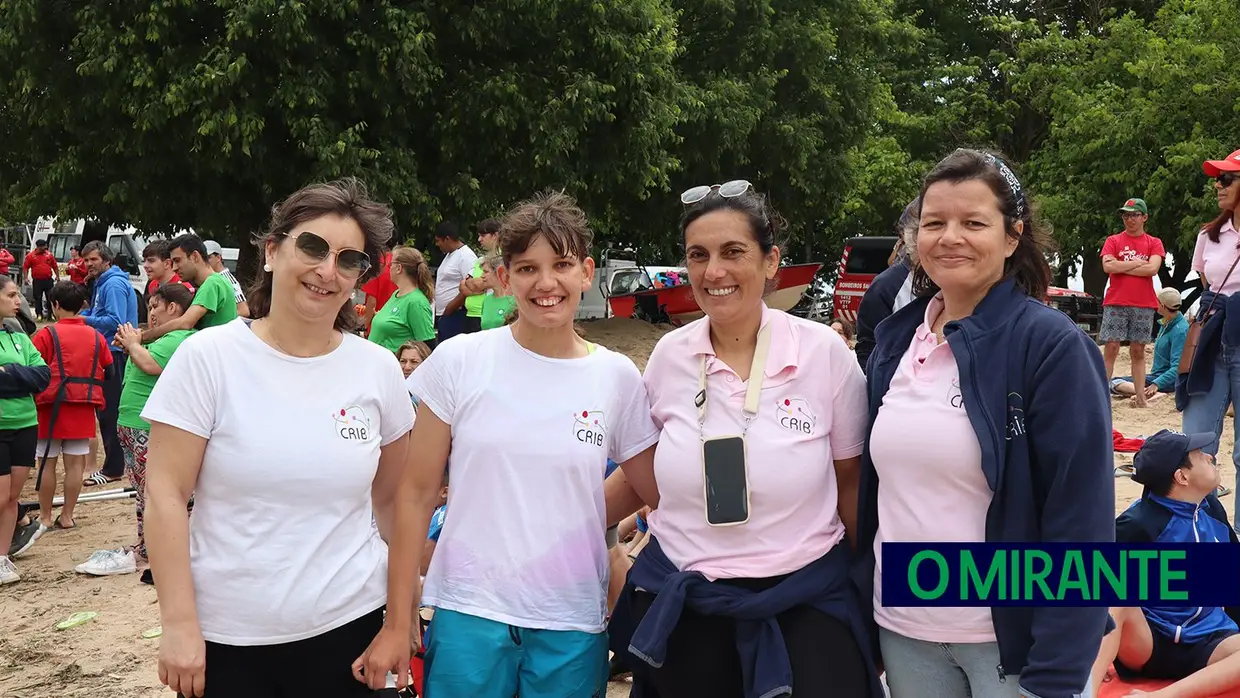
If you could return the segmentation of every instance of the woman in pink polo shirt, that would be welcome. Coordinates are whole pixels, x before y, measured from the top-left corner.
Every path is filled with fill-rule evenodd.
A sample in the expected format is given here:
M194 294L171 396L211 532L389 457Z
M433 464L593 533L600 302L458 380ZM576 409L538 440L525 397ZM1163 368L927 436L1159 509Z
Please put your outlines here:
M612 626L613 644L633 670L636 697L649 687L662 696L733 698L776 695L862 697L881 695L859 602L849 581L850 552L846 536L855 522L856 484L865 431L865 383L860 367L843 339L829 327L768 308L763 299L780 266L776 214L747 181L733 181L721 185L696 187L681 195L687 207L681 223L690 283L706 317L665 335L654 350L644 373L653 415L661 430L652 470L626 463L623 472L629 483L654 510L649 517L649 543L636 560Z
M1198 273L1206 291L1199 301L1199 319L1205 320L1190 373L1178 382L1176 393L1177 407L1183 411L1182 426L1186 433L1211 432L1220 436L1228 407L1240 394L1240 294L1240 199L1240 149L1223 159L1203 162L1205 175L1213 178L1220 215L1202 230L1197 239L1191 268ZM1217 437L1214 443L1203 450L1213 456L1218 455L1219 443ZM1240 469L1240 452L1233 448L1232 461ZM1240 430L1240 417L1233 424Z
M904 607L883 605L883 577L907 585L908 569L884 564L882 543L1081 543L1115 541L1111 417L1104 364L1097 346L1066 315L1042 303L1052 276L1043 251L1047 236L1034 222L1030 202L1014 172L994 154L960 149L939 163L924 181L913 244L916 251L913 288L916 299L880 324L868 373L872 425L862 466L857 580L873 584L869 591L891 698L1078 696L1088 693L1090 673L1107 621L1107 608L1017 607Z

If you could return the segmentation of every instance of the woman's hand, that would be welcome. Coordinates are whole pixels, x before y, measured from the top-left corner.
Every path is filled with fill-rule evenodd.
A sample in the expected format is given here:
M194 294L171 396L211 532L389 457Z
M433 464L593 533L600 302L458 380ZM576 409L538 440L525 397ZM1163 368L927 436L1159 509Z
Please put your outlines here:
M126 323L118 327L116 334L116 342L128 350L135 344L140 344L142 335L140 331Z
M205 695L205 643L200 630L196 625L183 625L164 628L158 656L158 671L160 681L172 690L181 694L186 698L200 698Z
M410 629L391 626L385 624L366 650L352 665L354 677L372 690L379 690L386 687L386 677L388 672L396 673L396 690L404 690L409 684L410 661L412 656L411 643L414 639Z

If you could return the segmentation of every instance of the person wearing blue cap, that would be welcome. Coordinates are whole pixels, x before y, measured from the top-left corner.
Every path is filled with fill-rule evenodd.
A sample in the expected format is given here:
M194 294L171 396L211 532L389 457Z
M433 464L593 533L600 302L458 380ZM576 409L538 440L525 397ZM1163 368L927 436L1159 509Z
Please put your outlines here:
M1224 607L1136 607L1110 609L1115 628L1104 636L1093 674L1095 696L1111 662L1121 678L1139 677L1172 680L1177 682L1149 695L1164 697L1213 696L1240 686L1240 629ZM1147 439L1135 456L1133 480L1145 486L1144 493L1116 521L1117 543L1237 543L1236 533L1227 522L1227 515L1214 493L1221 479L1213 457L1202 450L1214 442L1214 433L1187 434L1164 429Z

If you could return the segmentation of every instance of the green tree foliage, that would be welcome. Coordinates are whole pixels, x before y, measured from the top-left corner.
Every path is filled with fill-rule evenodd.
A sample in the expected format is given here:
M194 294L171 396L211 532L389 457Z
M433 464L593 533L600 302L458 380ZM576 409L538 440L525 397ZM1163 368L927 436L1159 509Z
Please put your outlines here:
M1240 72L1235 71L1234 56L1240 55L1240 35L1233 30L1240 21L1240 8L1231 0L1174 0L1165 4L1151 23L1132 15L1113 20L1099 33L1071 38L1053 32L1022 47L1022 83L1051 117L1048 139L1033 157L1029 168L1063 252L1083 255L1087 290L1099 294L1105 281L1097 258L1103 239L1121 228L1115 209L1129 196L1143 197L1151 207L1147 230L1160 237L1177 262L1173 269L1163 268L1162 283L1184 287L1198 230L1218 213L1213 188L1200 169L1201 160L1223 157L1240 145Z
M237 242L262 225L271 203L309 182L344 175L360 175L378 196L394 203L404 236L427 231L444 216L476 220L543 186L566 186L603 218L620 202L643 197L653 187L665 187L681 94L672 73L674 25L669 9L656 0L616 3L515 1L493 6L396 1L158 0L14 0L4 3L0 37L0 99L5 150L0 173L11 206L26 215L87 215L156 232L191 227Z

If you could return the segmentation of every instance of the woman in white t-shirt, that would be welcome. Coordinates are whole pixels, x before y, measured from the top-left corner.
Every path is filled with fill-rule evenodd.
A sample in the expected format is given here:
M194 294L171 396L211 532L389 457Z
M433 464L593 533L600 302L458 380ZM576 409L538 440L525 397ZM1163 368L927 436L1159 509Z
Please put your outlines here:
M412 525L406 461L413 411L394 354L349 332L356 322L349 297L393 233L390 208L370 200L356 179L302 188L274 209L269 233L260 241L266 262L249 302L253 320L240 319L186 339L164 371L141 416L152 424L148 456L147 537L151 566L158 585L163 632L159 660L160 681L187 697L370 696L395 671L401 688L407 683L419 540ZM196 499L191 525L184 512L191 493Z
M588 254L591 236L585 216L565 194L548 194L519 205L504 219L499 239L504 260L499 279L517 299L517 321L494 330L458 336L442 343L408 380L409 391L421 400L412 441L418 444L412 456L417 506L415 537L424 538L446 466L451 468L450 509L425 581L421 604L436 607L426 654L426 695L480 698L591 698L604 692L609 670L605 627L608 560L605 532L604 464L608 457L619 463L652 459L657 435L640 374L628 357L588 343L577 335L572 324L581 298L593 279L594 265Z

